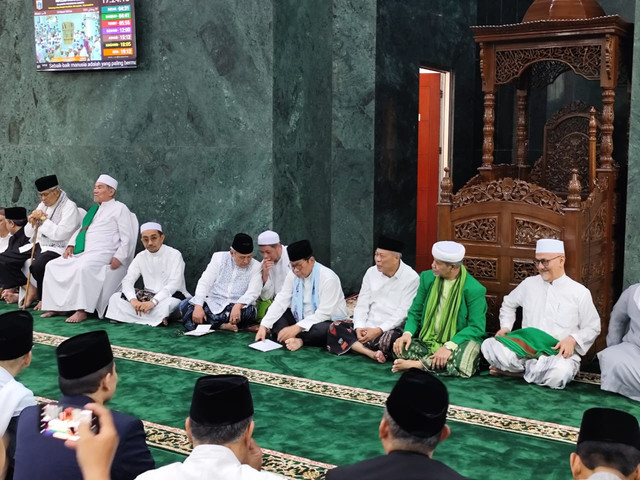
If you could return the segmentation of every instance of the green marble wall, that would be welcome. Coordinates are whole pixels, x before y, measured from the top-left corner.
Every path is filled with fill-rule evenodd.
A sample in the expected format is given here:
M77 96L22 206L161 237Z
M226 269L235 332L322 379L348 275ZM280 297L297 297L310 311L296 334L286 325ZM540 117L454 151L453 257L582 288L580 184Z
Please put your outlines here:
M56 173L68 195L84 208L92 204L92 186L99 173L109 173L121 182L117 197L128 205L141 222L153 220L163 223L168 243L180 249L187 260L188 287L193 288L212 251L229 248L234 232L243 231L256 235L272 222L273 13L270 2L246 0L196 0L188 7L172 0L136 1L139 67L134 70L79 72L36 72L31 0L0 1L0 81L2 85L0 119L0 204L20 204L32 209L38 202L32 180L44 174Z
M318 261L333 268L342 280L343 289L348 293L359 290L363 273L372 263L373 241L373 140L376 21L376 2L369 0L335 0L331 2L276 0L274 4L274 203L274 226L286 242L310 238Z
M640 29L636 28L633 41L634 45L630 115L629 143L627 193L624 254L624 273L623 288L640 281L640 204L638 200L640 196ZM640 0L635 1L636 12L640 12Z

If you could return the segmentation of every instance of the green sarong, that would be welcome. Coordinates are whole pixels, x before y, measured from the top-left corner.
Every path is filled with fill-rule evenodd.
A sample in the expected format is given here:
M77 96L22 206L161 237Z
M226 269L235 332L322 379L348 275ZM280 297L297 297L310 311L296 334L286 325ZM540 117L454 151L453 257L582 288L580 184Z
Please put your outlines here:
M267 311L269 307L273 302L273 300L262 300L258 299L256 302L257 318L257 320L262 320L266 314Z
M529 358L537 358L544 354L551 356L557 355L558 351L552 348L558 343L557 339L543 331L533 327L528 327L511 332L504 336L494 338L501 343L514 352L520 357Z
M435 374L445 376L458 376L466 378L471 377L478 369L479 362L480 344L472 340L464 342L452 353L447 362L445 369L437 370L432 369L432 361L431 357L437 349L433 350L427 347L427 345L417 339L413 339L411 344L408 350L403 352L398 358L420 361L424 369Z
M85 215L82 221L82 225L81 229L76 238L76 241L74 249L74 254L78 254L83 252L85 248L86 231L87 231L94 217L98 210L99 206L98 204L94 204Z

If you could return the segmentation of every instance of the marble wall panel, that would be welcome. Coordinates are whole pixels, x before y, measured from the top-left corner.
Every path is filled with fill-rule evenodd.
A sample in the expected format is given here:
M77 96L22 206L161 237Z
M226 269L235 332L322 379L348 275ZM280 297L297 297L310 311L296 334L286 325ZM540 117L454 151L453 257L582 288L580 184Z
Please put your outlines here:
M623 288L640 281L640 204L637 200L640 196L640 29L636 28L634 34L634 43L631 102L630 109L630 129L626 213L626 228L624 238L624 271ZM636 11L640 11L640 0L635 0Z
M187 284L192 290L213 249L228 247L234 232L243 231L254 235L271 224L273 191L272 170L273 60L272 3L246 0L198 0L188 9L174 1L136 2L139 68L128 70L74 72L35 72L32 8L29 0L0 2L0 82L4 85L0 115L0 203L21 203L30 208L36 204L33 180L42 174L57 173L64 188L83 206L90 206L92 185L99 173L108 172L120 181L119 196L143 222L152 218L167 226L167 241L182 251L187 262ZM23 187L20 195L15 195L15 177Z
M469 26L476 23L476 2L463 2L442 0L431 2L414 2L399 0L391 0L378 3L376 71L375 217L375 234L386 232L403 240L408 246L405 260L412 265L415 259L415 233L417 181L417 125L419 68L424 65L451 71L454 77L454 141L452 158L454 182L466 182L479 165L480 158L474 158L474 124L476 97L476 50Z

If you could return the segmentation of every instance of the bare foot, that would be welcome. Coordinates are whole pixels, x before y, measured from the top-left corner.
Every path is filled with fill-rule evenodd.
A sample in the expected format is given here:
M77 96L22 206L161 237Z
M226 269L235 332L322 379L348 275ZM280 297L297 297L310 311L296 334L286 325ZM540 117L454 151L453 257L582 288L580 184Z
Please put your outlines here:
M524 376L524 372L510 372L498 369L496 367L490 366L490 367L489 371L490 375L498 376L503 375L503 376L518 377L522 377Z
M82 310L78 310L71 316L66 319L66 323L79 323L85 320L86 320L87 316L86 312Z
M382 364L386 362L386 358L383 352L379 350L375 352L374 357L375 360Z
M396 359L393 364L392 368L392 372L396 373L402 371L407 370L411 368L415 368L422 369L422 365L420 361L415 360Z
M53 311L47 311L41 315L41 318L47 318L55 316L62 316L66 313L65 312Z
M39 301L36 306L35 305L34 311L41 311L42 309L42 301Z
M220 327L220 329L234 332L238 332L238 326L230 323L223 323Z
M293 351L295 351L299 349L303 346L303 342L301 339L297 338L290 338L285 341L285 344L288 350Z
M6 302L8 304L13 304L18 303L19 299L19 295L18 293L11 290L5 290L2 295L2 297Z
M29 284L25 296L23 305L26 308L30 307L32 303L36 300L37 296L37 290L33 285Z

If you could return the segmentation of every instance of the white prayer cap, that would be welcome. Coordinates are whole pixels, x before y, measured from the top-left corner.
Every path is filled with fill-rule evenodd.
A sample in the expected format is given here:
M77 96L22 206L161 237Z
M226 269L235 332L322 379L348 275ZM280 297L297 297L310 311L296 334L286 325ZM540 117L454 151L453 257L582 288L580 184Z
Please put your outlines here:
M108 186L117 190L118 183L114 178L110 176L105 174L101 174L98 178L96 182L97 183L102 183Z
M279 235L275 231L268 230L261 233L258 237L258 245L260 246L275 245L280 243L280 239Z
M439 241L434 244L432 248L432 256L437 260L448 263L457 263L463 260L465 253L465 247L459 243L451 241Z
M558 253L563 254L565 253L563 241L555 239L539 239L536 244L536 253L540 254L543 253Z
M151 230L156 230L162 233L162 228L160 224L155 222L146 222L140 227L140 231L141 235L144 231Z

